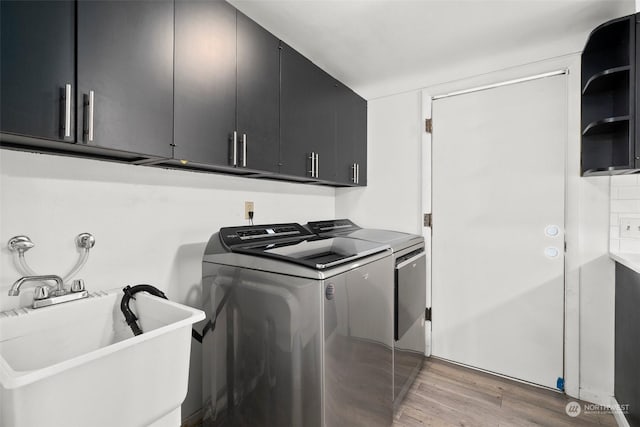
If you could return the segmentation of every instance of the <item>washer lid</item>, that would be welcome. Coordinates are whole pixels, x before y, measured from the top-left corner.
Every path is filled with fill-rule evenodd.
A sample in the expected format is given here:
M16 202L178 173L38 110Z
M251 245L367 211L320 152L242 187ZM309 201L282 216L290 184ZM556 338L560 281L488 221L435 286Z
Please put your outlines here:
M365 241L338 237L333 238L327 237L318 237L314 236L303 240L283 242L268 242L252 245L237 245L229 248L233 252L270 258L301 265L319 270L327 269L375 254L389 249L388 245Z
M403 232L387 230L362 228L356 225L348 219L338 219L336 220L330 220L310 222L307 223L307 228L313 232L321 236L338 236L358 239L390 245L396 251L400 250L412 245L424 243L424 239L422 236Z

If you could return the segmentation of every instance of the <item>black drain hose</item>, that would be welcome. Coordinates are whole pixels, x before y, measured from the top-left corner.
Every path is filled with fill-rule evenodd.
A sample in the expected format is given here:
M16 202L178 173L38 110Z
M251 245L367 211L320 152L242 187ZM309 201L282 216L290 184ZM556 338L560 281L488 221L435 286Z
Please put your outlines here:
M144 284L132 286L127 286L123 289L124 295L121 301L121 310L127 323L132 330L135 336L139 335L143 333L137 322L138 319L128 306L131 299L135 299L134 294L145 291L153 295L164 299L168 299L164 293L152 285Z
M155 296L168 300L165 294L157 288L151 285L145 284L140 284L133 286L127 286L123 289L124 295L121 301L121 310L127 323L131 329L135 336L139 335L143 333L137 322L138 319L129 307L130 300L135 299L134 295L139 292L147 292ZM224 296L222 300L217 307L213 321L208 321L204 327L202 333L198 333L195 329L192 328L192 337L201 344L204 337L208 332L215 330L216 321L220 313L224 307L232 292L228 291Z

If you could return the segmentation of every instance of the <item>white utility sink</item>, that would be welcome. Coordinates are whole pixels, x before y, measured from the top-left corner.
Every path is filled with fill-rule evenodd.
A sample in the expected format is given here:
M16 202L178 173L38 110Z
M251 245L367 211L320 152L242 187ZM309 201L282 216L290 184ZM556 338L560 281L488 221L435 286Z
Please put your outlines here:
M178 427L181 423L180 406L186 395L191 341L191 324L205 318L204 312L140 292L129 302L144 333L135 337L124 320L120 307L122 290L93 293L86 299L38 309L21 309L0 313L0 427L73 427L102 426L106 427L161 426Z

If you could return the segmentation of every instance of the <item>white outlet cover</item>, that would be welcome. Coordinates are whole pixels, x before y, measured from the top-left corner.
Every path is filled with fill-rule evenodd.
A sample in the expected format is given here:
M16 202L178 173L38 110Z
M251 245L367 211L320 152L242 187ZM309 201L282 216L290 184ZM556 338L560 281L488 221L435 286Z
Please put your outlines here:
M620 227L619 234L621 238L640 238L640 218L622 217L620 220Z

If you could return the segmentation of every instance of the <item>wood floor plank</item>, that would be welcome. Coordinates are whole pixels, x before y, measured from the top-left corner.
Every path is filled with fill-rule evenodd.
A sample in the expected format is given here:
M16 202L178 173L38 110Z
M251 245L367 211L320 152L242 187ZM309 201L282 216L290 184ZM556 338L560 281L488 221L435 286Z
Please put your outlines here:
M576 400L561 393L512 380L433 358L427 358L421 371L406 396L404 401L396 411L393 427L445 426L537 427L608 426L613 427L617 425L613 416L609 413L589 413L585 411L575 418L568 416L565 410L567 403ZM585 402L578 401L584 409Z
M468 383L461 383L450 378L438 374L434 374L421 379L417 388L428 392L431 386L440 388L448 392L457 394L476 401L486 403L492 406L501 406L502 393L495 390L484 389Z

